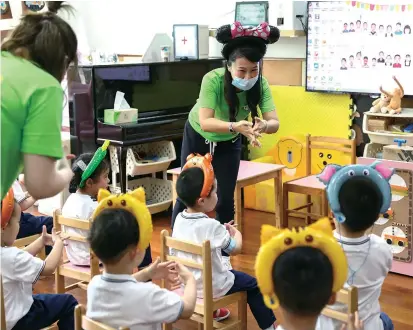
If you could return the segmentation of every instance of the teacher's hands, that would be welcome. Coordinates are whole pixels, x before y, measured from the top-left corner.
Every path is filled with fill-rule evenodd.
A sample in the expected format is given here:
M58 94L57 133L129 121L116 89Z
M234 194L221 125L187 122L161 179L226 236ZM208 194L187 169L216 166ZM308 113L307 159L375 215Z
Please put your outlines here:
M266 120L264 120L258 117L255 117L254 120L254 125L253 130L255 134L259 134L264 133L266 132L268 124Z
M257 131L256 133L252 127L252 123L249 122L245 120L240 120L242 121L235 122L233 125L233 129L234 131L243 135L248 139L252 146L257 147L261 147L261 145L257 138L261 136Z

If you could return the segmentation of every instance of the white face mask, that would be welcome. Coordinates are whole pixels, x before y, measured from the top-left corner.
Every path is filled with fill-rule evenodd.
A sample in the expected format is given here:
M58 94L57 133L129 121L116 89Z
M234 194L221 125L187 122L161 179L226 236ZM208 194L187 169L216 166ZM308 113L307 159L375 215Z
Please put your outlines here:
M232 83L233 86L241 90L246 91L250 90L256 83L258 81L259 75L256 76L256 77L248 79L244 79L236 77L233 78Z
M232 84L235 87L243 91L247 91L249 90L255 85L259 78L259 74L257 74L256 77L255 77L248 79L236 77L233 77ZM258 63L257 69L259 70L259 65Z

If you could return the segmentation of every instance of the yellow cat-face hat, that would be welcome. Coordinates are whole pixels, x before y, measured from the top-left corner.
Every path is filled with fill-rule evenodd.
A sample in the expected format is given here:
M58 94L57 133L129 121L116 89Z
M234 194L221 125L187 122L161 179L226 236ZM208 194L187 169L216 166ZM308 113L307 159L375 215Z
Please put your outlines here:
M281 229L268 225L263 225L261 231L261 247L256 258L255 271L258 285L263 295L264 301L267 307L274 310L279 307L279 302L274 290L272 271L274 263L281 254L290 249L298 247L312 247L318 249L327 256L332 265L333 271L333 293L338 292L343 286L347 277L347 260L342 248L333 235L333 230L329 218L323 218L308 227L289 230L290 229Z
M98 195L98 206L93 213L92 218L95 219L98 214L104 210L109 208L118 209L123 209L128 211L134 215L139 225L139 239L138 248L142 251L148 247L152 236L153 229L151 215L146 205L145 198L145 190L141 187L125 194L112 195L108 190L100 189Z

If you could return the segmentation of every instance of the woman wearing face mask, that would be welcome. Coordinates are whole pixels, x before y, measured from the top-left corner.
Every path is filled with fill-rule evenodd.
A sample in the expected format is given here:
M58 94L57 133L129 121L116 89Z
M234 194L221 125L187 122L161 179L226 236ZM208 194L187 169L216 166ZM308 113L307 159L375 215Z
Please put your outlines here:
M276 42L279 38L280 34L277 28L264 23L253 29L244 28L237 22L231 25L225 25L218 29L216 37L219 42L224 44L222 54L226 62L225 67L213 70L205 75L202 82L199 98L190 113L185 127L181 153L181 165L185 165L187 156L192 153L198 153L203 155L209 152L213 155L213 165L218 185L218 203L216 207L217 219L222 223L226 223L234 219L234 193L241 156L241 135L245 136L253 146L261 146L257 138L263 133L271 134L277 132L279 123L268 82L262 75L263 59L267 48L267 44ZM183 211L186 207L178 199L173 211L172 226L177 214ZM249 122L248 117L251 113L254 123ZM258 106L263 118L258 117Z

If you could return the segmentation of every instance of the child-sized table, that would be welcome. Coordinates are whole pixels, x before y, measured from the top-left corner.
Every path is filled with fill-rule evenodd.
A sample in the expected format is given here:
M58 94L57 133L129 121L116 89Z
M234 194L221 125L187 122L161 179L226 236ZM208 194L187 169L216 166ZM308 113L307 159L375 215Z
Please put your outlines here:
M274 181L275 196L274 200L275 208L275 222L272 224L281 229L282 189L282 170L286 166L275 164L261 163L246 161L241 161L237 181L236 188L234 193L235 207L234 223L238 225L237 229L242 233L243 223L243 219L242 214L243 210L242 201L242 189L248 186L253 185L266 180L273 179ZM175 188L177 179L181 172L181 168L175 168L167 171L167 173L172 174L173 182L173 202L174 206L177 197Z

